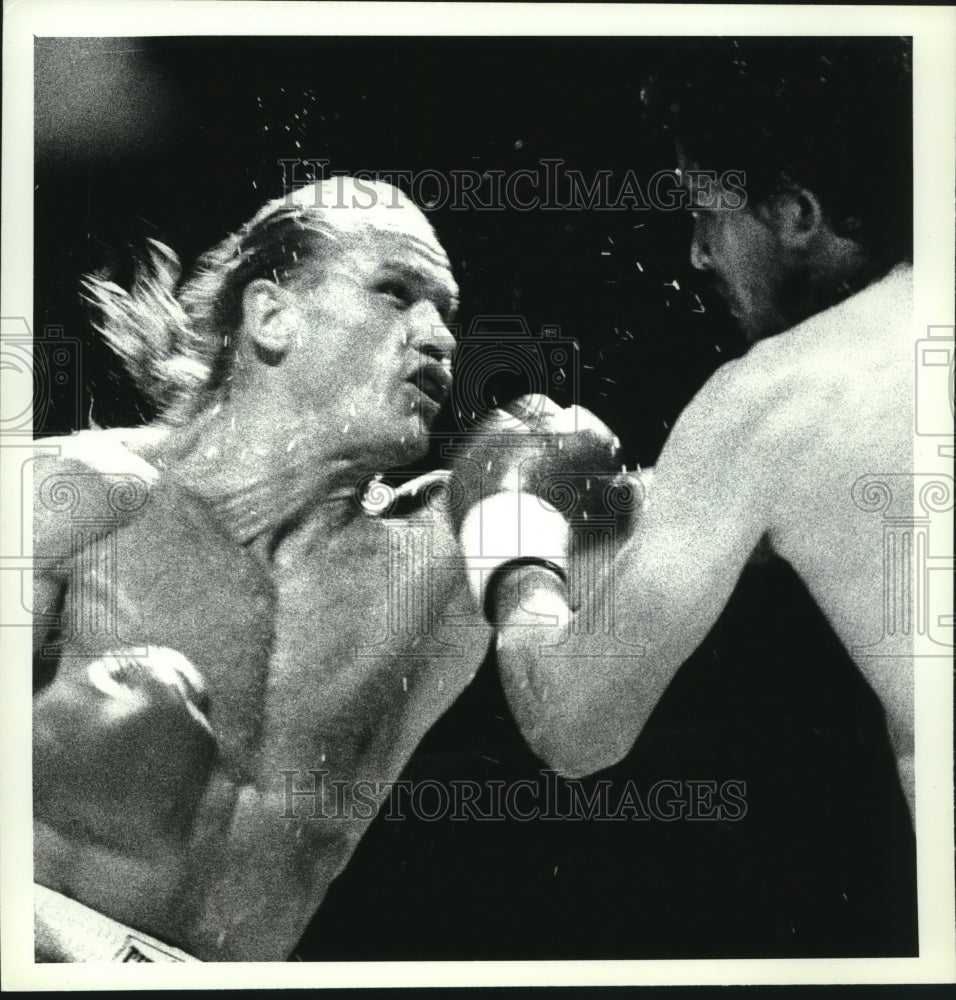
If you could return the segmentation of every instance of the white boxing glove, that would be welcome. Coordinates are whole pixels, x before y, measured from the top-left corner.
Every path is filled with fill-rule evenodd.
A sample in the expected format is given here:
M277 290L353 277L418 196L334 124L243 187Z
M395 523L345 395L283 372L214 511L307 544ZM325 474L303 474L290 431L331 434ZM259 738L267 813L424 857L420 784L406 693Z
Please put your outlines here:
M466 570L469 584L478 604L490 619L487 596L492 592L496 575L506 567L534 564L544 566L566 581L570 535L568 521L548 503L531 494L517 491L501 491L474 504L465 515L460 532L460 541L467 563Z

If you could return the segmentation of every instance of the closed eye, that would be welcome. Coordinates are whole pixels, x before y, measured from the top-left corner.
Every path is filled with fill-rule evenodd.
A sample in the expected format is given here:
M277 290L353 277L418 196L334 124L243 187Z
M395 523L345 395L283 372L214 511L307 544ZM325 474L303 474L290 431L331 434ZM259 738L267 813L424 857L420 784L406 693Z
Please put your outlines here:
M412 304L414 297L408 286L401 282L392 280L387 280L378 284L376 291L391 298L402 308L406 308Z

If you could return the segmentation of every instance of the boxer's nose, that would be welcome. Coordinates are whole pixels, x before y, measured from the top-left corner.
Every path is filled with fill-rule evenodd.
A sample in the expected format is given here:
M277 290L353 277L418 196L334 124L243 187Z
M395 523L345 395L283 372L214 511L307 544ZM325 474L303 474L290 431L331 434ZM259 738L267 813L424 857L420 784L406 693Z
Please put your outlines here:
M706 240L701 236L699 225L695 219L690 251L690 258L692 266L698 270L706 270L709 266L709 255Z
M413 325L412 342L415 347L429 358L450 362L453 358L456 346L456 341L434 304L427 302L419 302L412 311L412 321Z

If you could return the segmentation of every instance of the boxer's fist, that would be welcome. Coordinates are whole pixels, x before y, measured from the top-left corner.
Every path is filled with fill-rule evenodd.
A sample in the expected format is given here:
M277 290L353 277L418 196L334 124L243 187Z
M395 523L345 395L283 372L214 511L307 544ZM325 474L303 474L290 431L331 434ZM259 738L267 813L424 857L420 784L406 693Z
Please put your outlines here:
M639 502L639 483L625 472L618 438L596 415L579 406L562 408L541 394L521 397L501 409L494 411L473 435L455 462L455 471L469 499L486 498L505 491L532 494L547 503L573 522L598 518L627 519Z
M526 396L491 414L456 456L454 471L467 502L459 529L462 548L468 562L469 581L480 605L488 612L488 598L500 571L509 566L531 563L542 565L567 578L568 553L572 542L571 528L597 519L614 524L619 538L627 534L640 494L638 479L627 476L622 463L618 438L597 417L580 407L561 408L544 396Z
M113 649L90 662L63 660L53 681L34 698L34 813L40 819L48 818L101 839L141 847L155 838L185 836L217 756L217 741L207 713L209 705L203 681L195 666L174 649L152 646L147 650Z
M629 515L637 504L636 482L626 472L619 439L595 414L580 406L560 408L545 396L522 396L507 406L508 412L522 421L544 446L535 459L522 467L523 489L548 502L572 521Z

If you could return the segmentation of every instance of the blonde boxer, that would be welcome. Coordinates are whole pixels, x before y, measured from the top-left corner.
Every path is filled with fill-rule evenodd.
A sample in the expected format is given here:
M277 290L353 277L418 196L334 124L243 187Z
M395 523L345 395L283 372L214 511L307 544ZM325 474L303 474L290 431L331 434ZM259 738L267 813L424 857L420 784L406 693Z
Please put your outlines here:
M427 449L429 428L450 390L457 288L445 253L421 212L393 187L337 178L274 202L207 256L178 290L174 258L162 248L129 292L96 278L86 284L105 334L160 414L147 428L90 431L42 442L36 462L36 611L34 751L37 958L48 961L285 960L371 819L384 787L396 778L424 733L471 679L487 649L490 633L469 589L454 504L423 504L388 522L362 492L372 477L420 458ZM400 615L425 606L424 618L405 628Z

